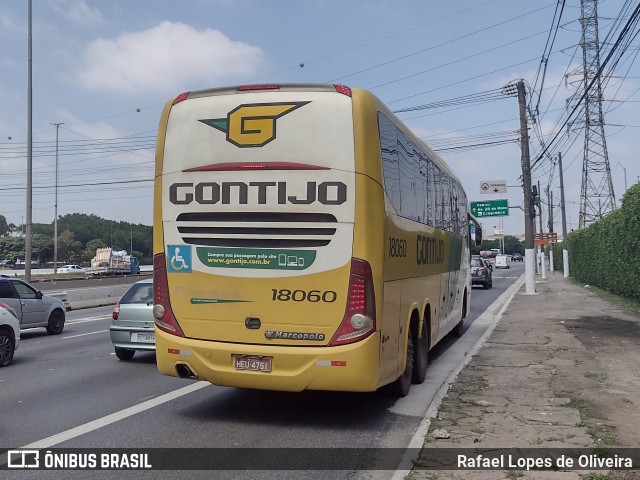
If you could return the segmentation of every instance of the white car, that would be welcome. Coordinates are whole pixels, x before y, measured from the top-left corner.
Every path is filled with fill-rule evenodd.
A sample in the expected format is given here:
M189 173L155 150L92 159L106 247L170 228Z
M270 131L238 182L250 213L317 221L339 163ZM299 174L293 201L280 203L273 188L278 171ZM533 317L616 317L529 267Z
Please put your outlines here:
M496 256L495 261L495 268L504 268L509 269L510 267L511 260L508 256L504 254L501 254Z
M58 273L84 273L85 271L86 270L78 265L63 265L62 267L58 268Z
M10 364L13 358L15 351L18 347L20 339L20 327L15 310L10 307L6 304L0 302L0 368Z

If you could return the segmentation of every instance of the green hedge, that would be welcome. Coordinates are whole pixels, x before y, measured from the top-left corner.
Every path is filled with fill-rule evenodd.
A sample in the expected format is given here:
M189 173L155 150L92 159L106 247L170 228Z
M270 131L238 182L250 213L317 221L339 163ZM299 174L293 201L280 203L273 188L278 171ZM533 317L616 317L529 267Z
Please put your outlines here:
M554 270L559 271L563 271L564 266L563 265L563 243L555 243L550 245L552 245Z
M627 190L622 199L622 206L605 217L593 223L586 228L571 232L566 239L569 256L570 275L582 283L593 285L616 294L640 301L640 184L636 184ZM554 266L562 271L562 246L559 244L554 247Z

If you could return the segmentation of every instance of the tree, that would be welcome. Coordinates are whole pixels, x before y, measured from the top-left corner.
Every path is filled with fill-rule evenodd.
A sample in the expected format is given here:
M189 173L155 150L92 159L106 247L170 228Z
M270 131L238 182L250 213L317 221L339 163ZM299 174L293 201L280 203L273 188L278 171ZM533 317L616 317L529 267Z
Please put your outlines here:
M68 230L64 230L59 236L58 241L58 255L59 259L65 259L64 261L70 262L70 256L74 250L74 242L75 244L74 234Z
M14 261L18 258L24 259L24 255L25 243L24 238L20 237L0 237L0 258L5 259L9 259Z
M2 215L0 215L0 236L7 236L9 235L11 231L7 222L6 218Z
M79 263L78 259L82 261L90 261L95 255L96 249L100 247L111 247L118 250L132 250L143 254L137 258L151 261L153 249L153 228L147 225L103 219L95 215L90 215L75 213L58 217L58 226L65 231L58 236L58 250L59 260L70 262L74 259ZM0 258L24 258L24 239L20 247L11 242L10 247L0 245ZM47 224L32 224L32 240L38 235L50 239L53 243L54 222ZM3 232L2 222L4 217L0 216L0 240L10 235L22 232L22 225L7 225ZM34 257L44 261L50 259L48 244L43 238L40 243L38 253L33 245Z
M54 229L53 224L42 224L34 223L32 226L32 235L37 235L35 234L46 236L53 239L54 233Z
M38 259L41 263L48 262L53 260L54 252L54 244L53 239L45 235L37 234L32 236L32 256L34 259Z
M524 242L520 241L517 237L509 235L504 236L504 245L505 253L509 254L518 253L524 255L525 251Z
M79 264L88 261L87 256L85 251L82 247L82 243L78 241L72 241L67 251L67 261L70 263ZM89 257L89 259L93 257Z

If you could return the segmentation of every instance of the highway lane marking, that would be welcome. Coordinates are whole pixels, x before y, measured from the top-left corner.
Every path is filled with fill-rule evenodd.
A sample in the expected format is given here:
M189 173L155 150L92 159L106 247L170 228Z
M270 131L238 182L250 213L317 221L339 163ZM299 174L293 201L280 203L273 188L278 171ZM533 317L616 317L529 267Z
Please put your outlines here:
M101 320L110 319L112 318L111 314L108 315L91 317L83 318L85 319L73 320L69 320L65 323L71 324L84 323L96 321Z
M48 448L101 428L176 399L211 385L209 382L199 381L190 385L143 402L95 420L23 446L18 449L41 449ZM7 463L6 453L0 456L0 466Z
M99 331L87 333L75 335L63 337L61 338L64 339L73 338L78 337L95 334L100 333L107 332L110 330L102 330L100 331Z
M95 315L93 316L80 318L79 321L92 321L110 318L112 317L112 313L108 314Z

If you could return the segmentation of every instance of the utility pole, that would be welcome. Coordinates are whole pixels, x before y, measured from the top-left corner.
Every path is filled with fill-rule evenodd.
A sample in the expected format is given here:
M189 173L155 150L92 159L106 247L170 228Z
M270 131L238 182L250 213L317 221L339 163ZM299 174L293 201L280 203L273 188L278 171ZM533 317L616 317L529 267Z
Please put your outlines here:
M543 227L542 208L541 204L540 206L539 204L539 217L540 233L542 233L544 232ZM541 194L540 181L538 181L537 185L539 194Z
M524 80L517 81L517 88L519 108L521 139L521 164L522 170L525 217L525 292L528 294L535 294L535 257L533 228L535 211L532 202L532 197L529 145L528 129L526 115L526 101Z
M54 217L54 274L57 274L58 254L58 228L57 224L58 218L58 181L59 177L58 172L58 148L59 128L64 122L58 123L53 123L56 127L56 139L55 162L55 194Z
M27 144L27 183L26 206L26 220L25 243L25 281L31 282L31 265L32 241L31 237L32 227L32 0L28 0L28 5L28 121Z
M566 219L563 176L562 159L561 153L559 151L558 155L558 159L560 179L560 195L561 199L560 202L562 222L563 248L563 267L564 277L567 278L569 277L569 264L568 251L566 247L567 226Z
M548 217L548 232L552 234L554 229L553 222L553 191L550 190L550 184L547 188L548 204L549 208ZM553 246L551 245L549 249L549 262L550 272L554 272L554 267Z
M540 244L540 265L542 278L546 278L545 271L545 246ZM539 208L539 214L540 234L540 238L542 238L543 231L542 205L540 201ZM537 185L539 194L542 194L540 187L540 180Z
M553 212L553 190L552 192L548 186L547 190L548 204L549 208L548 215L548 232L552 233L554 231Z
M619 165L620 165L624 172L624 181L625 193L627 190L627 179L626 168L619 162L616 163Z

